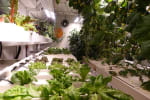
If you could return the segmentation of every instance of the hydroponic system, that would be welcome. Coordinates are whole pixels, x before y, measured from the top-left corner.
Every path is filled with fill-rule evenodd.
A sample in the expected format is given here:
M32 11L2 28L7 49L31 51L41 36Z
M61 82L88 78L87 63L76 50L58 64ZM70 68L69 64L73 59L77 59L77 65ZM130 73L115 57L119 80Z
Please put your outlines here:
M150 100L150 0L31 0L0 0L0 100Z

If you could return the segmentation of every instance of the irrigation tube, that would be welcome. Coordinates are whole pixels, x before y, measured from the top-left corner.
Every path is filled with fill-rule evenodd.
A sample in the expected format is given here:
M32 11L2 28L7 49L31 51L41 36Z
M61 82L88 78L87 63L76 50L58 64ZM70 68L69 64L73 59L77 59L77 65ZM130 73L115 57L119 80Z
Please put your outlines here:
M17 52L17 53L14 59L18 59L19 56L21 52L21 46L19 46Z

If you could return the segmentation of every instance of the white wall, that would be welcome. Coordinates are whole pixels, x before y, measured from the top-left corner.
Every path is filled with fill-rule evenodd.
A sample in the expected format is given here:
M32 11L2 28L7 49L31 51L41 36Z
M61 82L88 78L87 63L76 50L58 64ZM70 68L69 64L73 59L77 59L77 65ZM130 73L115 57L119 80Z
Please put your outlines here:
M63 30L63 34L64 32L62 40L58 43L56 47L65 48L69 48L69 40L68 36L72 35L70 33L70 32L75 29L77 29L79 32L82 26L81 24L75 23L74 22L74 21L77 16L76 14L76 16L72 16L71 14L71 16L61 15L57 15L56 20L56 27L61 27ZM69 21L69 25L67 27L63 27L62 28L61 23L63 19L67 19Z
M65 27L62 27L64 35L63 34L63 38L60 43L58 43L57 47L64 48L69 48L69 38L68 38L71 34L70 33L72 30L77 29L79 32L80 30L82 25L81 24L71 23L70 22L69 26L64 28Z

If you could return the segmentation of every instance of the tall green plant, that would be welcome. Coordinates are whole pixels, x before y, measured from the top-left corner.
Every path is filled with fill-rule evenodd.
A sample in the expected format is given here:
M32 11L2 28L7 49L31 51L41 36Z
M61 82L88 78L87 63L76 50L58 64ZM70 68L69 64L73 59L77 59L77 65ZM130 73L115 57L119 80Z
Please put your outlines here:
M129 0L131 1L125 0L104 0L103 2L100 0L69 0L69 6L72 7L77 10L82 15L84 19L83 23L83 27L79 33L78 38L84 45L84 49L82 48L81 50L81 45L78 45L81 43L75 42L70 45L75 48L77 48L74 53L76 57L80 56L81 59L85 54L85 56L96 59L99 58L103 58L103 57L108 59L108 62L118 63L119 61L123 59L132 60L137 59L141 55L146 56L143 58L149 59L149 57L146 57L147 52L149 49L148 43L149 37L149 31L148 24L149 26L148 18L149 20L148 12L146 9L147 6L149 6L150 2L149 0ZM79 53L79 50L83 52L85 53ZM142 41L141 43L141 39L145 39ZM145 34L140 34L143 33ZM76 45L77 47L74 46Z
M85 42L82 40L81 35L80 33L79 35L79 32L75 30L74 30L70 32L71 36L69 36L69 40L70 50L74 56L76 56L78 60L81 60L82 58L83 55L84 57L85 53Z

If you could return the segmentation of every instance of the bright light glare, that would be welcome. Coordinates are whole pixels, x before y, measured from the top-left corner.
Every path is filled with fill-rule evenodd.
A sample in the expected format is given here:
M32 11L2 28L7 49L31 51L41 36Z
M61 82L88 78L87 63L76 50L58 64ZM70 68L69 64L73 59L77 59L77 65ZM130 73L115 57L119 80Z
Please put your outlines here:
M50 12L50 14L53 20L54 19L55 21L55 16L54 12Z
M81 24L84 20L82 17L80 20Z
M101 0L100 8L103 8L107 6L107 2L106 4L105 0Z
M146 10L150 13L150 6L146 6Z
M46 8L44 11L46 15L46 16L50 18L51 17L49 12Z
M79 22L79 17L75 17L77 18L73 21L76 23Z
M54 12L48 11L46 8L44 11L45 13L48 18L53 18L51 19L55 20L55 16Z

